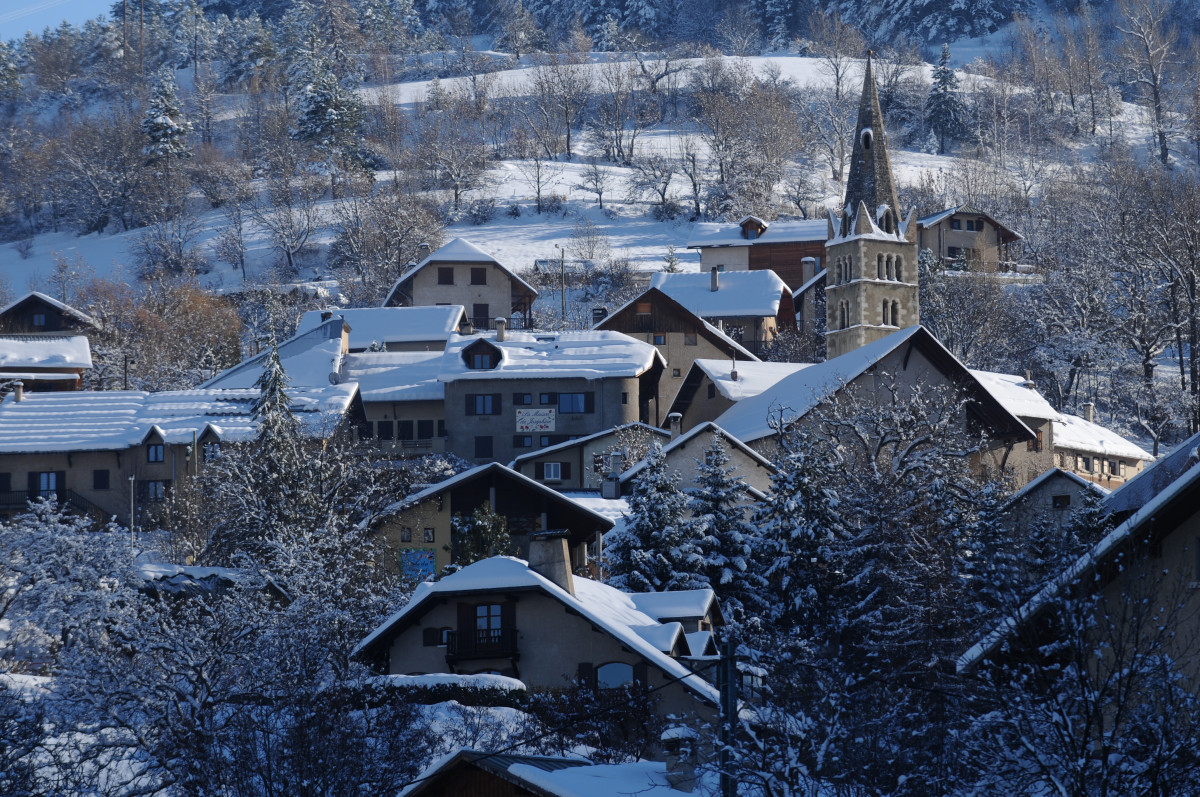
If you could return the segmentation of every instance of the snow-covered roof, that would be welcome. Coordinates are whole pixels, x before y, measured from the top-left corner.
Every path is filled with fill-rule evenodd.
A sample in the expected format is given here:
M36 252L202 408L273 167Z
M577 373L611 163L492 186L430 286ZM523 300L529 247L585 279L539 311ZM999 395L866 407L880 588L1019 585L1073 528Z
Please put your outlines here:
M518 456L510 463L510 467L517 468L521 463L563 450L582 445L597 439L616 434L623 431L637 428L644 432L665 438L669 438L669 432L639 421L623 424L588 435L569 440Z
M495 332L464 336L452 335L446 347L440 379L444 382L501 378L524 379L637 377L651 368L656 361L666 365L656 347L621 333L601 330L547 333L509 332L504 341L497 341ZM500 361L494 368L473 370L467 367L462 351L482 339L500 352Z
M553 489L520 473L499 462L491 462L468 469L395 502L384 509L378 517L384 517L420 503L458 485L479 477L490 471L496 471L551 498L573 505L582 512L592 516L601 528L611 528L611 522L609 518Z
M716 423L739 440L748 443L776 434L770 422L783 409L786 423L806 415L834 393L877 364L885 357L910 341L923 341L929 354L937 357L960 375L971 379L985 397L995 401L972 374L931 334L920 325L899 330L877 340L824 362L816 364L785 377L761 393L741 400L716 419ZM1013 427L1023 432L1027 439L1034 439L1034 433L1001 403L996 402L994 408L1000 410Z
M743 442L715 423L710 421L697 425L662 448L662 454L666 456L678 449L684 447L691 441L699 437L710 437L715 434L747 455L771 472L776 470L775 466L767 459ZM649 456L634 464L620 475L620 479L623 483L635 477L648 466ZM747 487L752 493L760 494L752 488Z
M88 369L92 367L89 340L86 335L58 336L23 334L0 335L0 368L7 370L34 368L71 368Z
M586 760L551 757L476 752L472 750L462 750L436 759L396 797L417 797L424 794L428 784L435 783L440 773L466 763L492 773L500 779L517 784L525 791L538 797L622 797L626 795L638 795L642 797L678 797L684 793L672 787L666 777L666 768L662 762L642 761L618 764L593 764ZM699 780L704 783L692 793L701 794L715 793L708 773L702 773Z
M435 306L362 308L319 310L308 311L302 317L296 334L301 334L324 324L323 314L332 313L333 318L342 317L349 326L349 349L368 349L375 341L381 344L426 342L443 344L458 328L459 321L465 313L462 305L440 305Z
M391 297L402 284L409 280L427 265L438 263L485 263L492 264L504 271L509 277L529 292L536 296L537 290L518 276L513 270L507 267L493 256L461 237L456 237L404 272L395 284L384 301L385 305L390 303Z
M1140 472L1113 491L1105 502L1105 510L1114 515L1130 513L1139 509L1178 478L1185 471L1200 460L1200 431L1177 445L1165 455L1148 465Z
M581 506L611 522L613 526L606 534L617 533L624 530L630 510L627 498L604 498L598 491L578 490L565 490L559 492Z
M718 392L725 398L736 402L748 397L757 395L786 377L813 365L809 363L738 362L735 366L726 360L708 359L696 359L693 364L712 380ZM737 370L738 377L735 382L731 377L731 370Z
M697 315L705 318L754 317L772 317L777 315L782 294L787 288L786 283L772 270L749 270L718 272L718 290L711 290L711 273L670 273L660 272L653 275L650 287L659 289Z
M316 386L330 384L332 375L340 372L342 365L342 333L345 322L340 318L332 318L318 326L299 333L277 345L280 360L290 386ZM201 388L243 389L254 388L262 373L262 368L270 352L269 347L258 354L228 369L202 384Z
M96 327L96 321L89 315L46 294L39 291L32 291L0 308L0 317L14 308L31 299L35 298L84 323Z
M1054 448L1095 454L1103 456L1112 456L1149 461L1154 459L1153 455L1113 431L1080 417L1068 414L1061 414L1053 423L1053 442Z
M91 391L28 393L19 403L11 393L0 402L0 453L69 452L91 450L119 450L140 444L154 431L167 443L187 443L210 428L222 441L248 440L256 431L251 411L260 391L197 389L154 393L139 391ZM320 437L329 434L351 404L358 385L349 383L333 386L289 389L293 410L306 433Z
M631 593L630 597L638 610L659 621L684 618L704 618L716 602L715 592L708 588L699 589L656 592Z
M461 673L430 673L418 675L391 674L374 676L369 679L371 683L393 687L413 689L445 687L453 687L470 690L494 690L510 692L524 692L527 688L525 683L516 678L490 673L465 674Z
M750 240L743 236L743 230L740 224L698 223L693 226L686 248L746 246L806 241L825 241L827 237L827 221L823 220L782 221L772 222L759 237Z
M1010 412L1018 417L1045 420L1060 420L1061 416L1026 378L1016 375L971 369L971 373L990 394Z
M713 703L718 699L717 689L664 652L683 631L678 623L662 624L638 609L633 597L607 585L578 576L573 579L574 595L531 569L525 561L511 557L492 557L474 563L436 582L423 582L417 586L410 601L363 640L351 654L356 655L387 635L411 613L427 601L436 600L443 595L520 588L532 588L542 591L608 634L701 697Z
M437 380L442 368L443 355L441 351L429 352L367 352L351 354L346 357L342 377L345 381L358 383L363 402L398 402L436 400L444 400L445 384Z
M1050 580L1017 611L1004 619L992 630L958 659L957 668L959 672L968 670L999 647L1006 639L1050 604L1063 589L1096 568L1119 550L1121 545L1134 537L1135 533L1145 522L1154 522L1158 513L1177 499L1182 499L1200 480L1200 462L1197 462L1125 520L1067 568ZM1159 526L1159 532L1166 532L1171 529Z

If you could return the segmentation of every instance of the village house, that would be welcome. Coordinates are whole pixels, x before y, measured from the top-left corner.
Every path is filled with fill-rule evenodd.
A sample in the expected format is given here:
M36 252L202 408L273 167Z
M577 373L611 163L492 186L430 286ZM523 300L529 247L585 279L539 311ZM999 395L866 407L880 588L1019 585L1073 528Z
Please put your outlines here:
M0 393L8 390L19 380L26 392L77 390L81 388L84 372L93 368L88 333L96 330L97 325L90 316L45 294L34 291L0 309Z
M680 486L685 489L693 487L701 466L707 459L706 453L716 440L723 446L736 476L747 486L749 499L762 500L771 486L771 478L777 469L771 462L749 446L712 422L701 423L685 433L679 434L678 415L670 417L672 440L662 447L662 454L668 470L680 478ZM636 478L647 468L647 460L643 459L620 474L622 493L627 495L631 492Z
M252 408L259 395L258 389L199 389L153 393L138 391L85 391L27 394L19 390L0 399L0 513L8 515L25 510L27 500L50 497L102 519L114 517L125 523L154 513L179 478L198 473L205 461L217 455L222 443L249 440L256 434ZM325 439L361 412L354 383L290 389L292 409L306 435Z
M394 555L389 564L413 574L433 575L455 560L453 529L455 518L469 518L481 506L505 518L507 530L519 552L528 556L530 536L538 532L557 531L563 533L572 572L592 566L592 551L597 550L600 536L613 528L614 521L499 463L491 463L470 469L419 491L391 505L369 521L370 528L384 541L386 549Z
M712 632L724 622L711 589L657 594L629 594L571 572L566 539L557 535L532 535L528 562L516 558L495 557L479 561L435 582L421 582L407 604L364 639L352 654L380 673L399 674L456 673L494 673L520 679L530 690L563 689L575 683L601 690L637 683L656 691L658 713L682 721L711 718L718 704L718 690L688 666L709 655Z
M769 270L778 274L793 291L824 270L825 247L827 230L825 220L781 221L769 222L749 214L736 224L718 223L696 223L693 228L686 248L699 250L701 258L701 273L716 270L722 272L757 270Z
M1090 493L1101 497L1109 495L1109 490L1068 471L1056 467L1049 469L1012 494L1005 503L1003 510L1007 525L1018 533L1026 533L1037 523L1047 523L1059 530L1066 528L1074 512L1080 508L1083 495Z
M472 324L480 330L492 330L495 318L504 318L510 329L529 329L531 306L538 292L507 267L481 249L462 238L455 238L404 272L383 302L384 307L458 305L464 307Z
M1099 599L1097 632L1109 640L1119 640L1122 651L1156 649L1182 670L1194 691L1200 684L1200 659L1196 655L1200 638L1200 458L1196 457L1200 435L1192 435L1169 454L1111 493L1104 503L1117 525L1078 559L1064 568L1017 610L994 626L958 659L958 672L971 672L985 660L1037 654L1058 630L1045 619L1060 601L1067 600L1081 588ZM1097 644L1095 650L1106 650L1105 644Z
M599 491L612 466L611 455L618 454L619 472L625 469L631 450L645 450L656 441L665 444L670 441L670 435L666 430L635 421L518 456L509 465L515 470L560 491L589 490Z
M1016 261L1020 253L1020 246L1023 236L1007 227L985 212L968 205L958 205L917 219L917 244L920 251L929 250L942 261L961 263L971 270L990 271L1002 271L1019 270Z
M664 377L659 386L660 407L664 409L670 406L693 362L700 358L757 362L758 358L744 346L658 288L652 287L595 324L594 329L619 332L655 346L663 357L665 364ZM663 417L657 415L649 420L657 425L663 422Z
M784 378L811 365L807 363L744 362L709 359L698 359L693 364L669 409L669 413L681 415L681 430L685 432L704 422L714 420L738 402L748 397L758 395Z
M1112 490L1142 472L1145 465L1154 460L1153 455L1122 436L1094 422L1094 404L1084 404L1084 417L1062 413L1053 421L1053 449L1055 465Z
M706 274L681 273L675 274L661 272L654 275L651 281L651 288L657 288L755 354L761 353L783 330L794 330L796 322L791 290L772 270L761 270L723 273L715 269Z
M496 332L452 337L444 354L438 378L445 386L445 405L447 409L447 450L474 461L510 461L520 454L635 421L652 422L658 418L658 385L664 361L655 347L622 334L606 331L544 333L508 332L502 324Z

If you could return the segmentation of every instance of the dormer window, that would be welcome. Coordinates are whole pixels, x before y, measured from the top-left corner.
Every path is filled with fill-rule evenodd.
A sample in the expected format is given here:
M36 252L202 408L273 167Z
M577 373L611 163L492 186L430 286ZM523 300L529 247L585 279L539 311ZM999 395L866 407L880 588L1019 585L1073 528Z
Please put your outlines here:
M484 340L479 340L464 348L462 355L465 365L472 370L491 370L496 368L501 360L500 351L492 344Z
M152 463L160 463L164 461L164 445L160 443L154 443L147 446L147 462Z

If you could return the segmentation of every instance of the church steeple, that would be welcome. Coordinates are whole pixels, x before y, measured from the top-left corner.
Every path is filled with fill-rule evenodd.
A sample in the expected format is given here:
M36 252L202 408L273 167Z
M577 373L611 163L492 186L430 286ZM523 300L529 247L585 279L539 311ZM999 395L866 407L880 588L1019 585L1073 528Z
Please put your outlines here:
M895 232L900 220L898 202L888 152L884 123L872 67L871 53L868 52L844 204L847 215L847 225L852 225L861 205L865 206L871 214L871 220L886 232ZM880 206L885 206L890 212L890 218L886 218Z
M898 330L920 324L916 237L913 211L901 221L871 59L868 53L842 218L830 218L826 255L826 338L828 358L837 357Z

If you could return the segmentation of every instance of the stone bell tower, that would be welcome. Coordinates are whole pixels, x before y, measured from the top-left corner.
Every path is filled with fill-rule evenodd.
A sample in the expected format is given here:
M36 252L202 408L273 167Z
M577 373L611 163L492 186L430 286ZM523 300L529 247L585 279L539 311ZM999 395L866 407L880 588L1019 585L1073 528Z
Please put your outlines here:
M829 218L826 264L827 355L830 359L879 339L899 329L920 324L918 289L916 229L913 209L901 222L887 148L887 140L869 53L868 54L844 204L840 218Z

